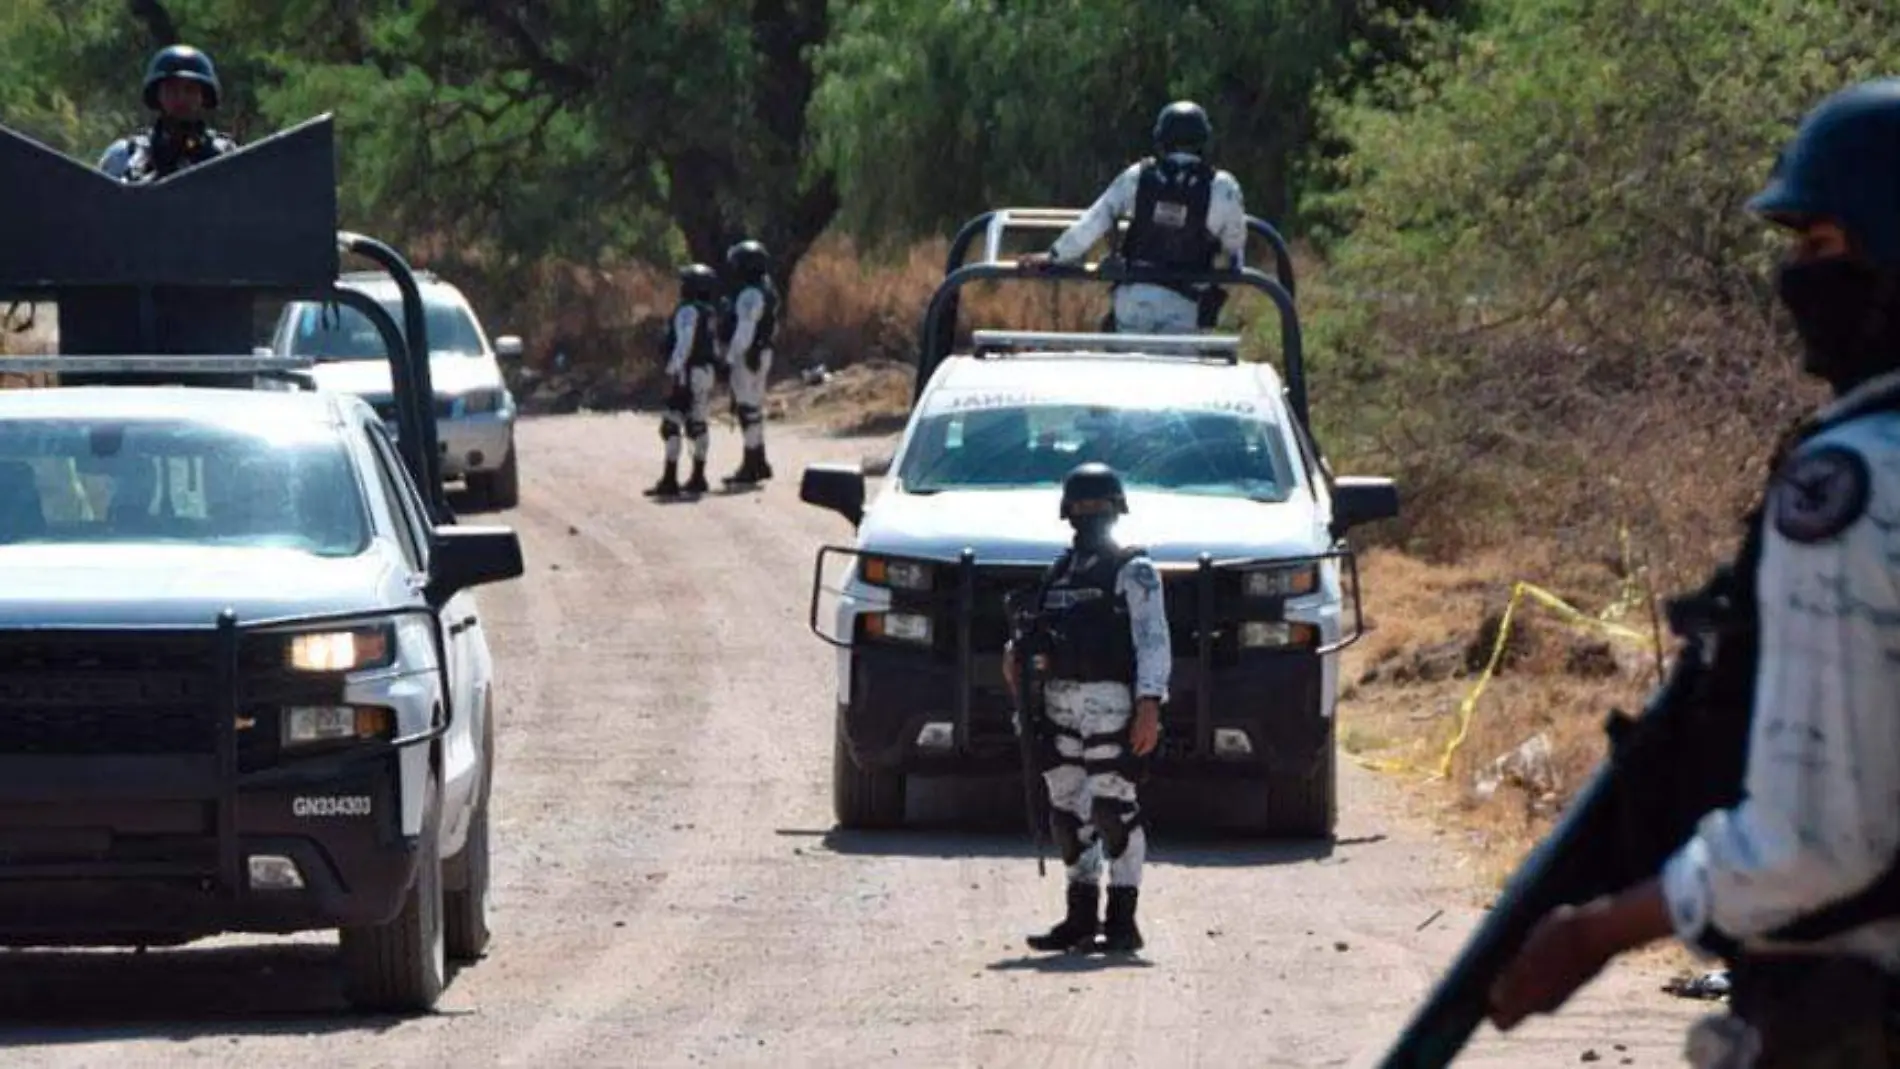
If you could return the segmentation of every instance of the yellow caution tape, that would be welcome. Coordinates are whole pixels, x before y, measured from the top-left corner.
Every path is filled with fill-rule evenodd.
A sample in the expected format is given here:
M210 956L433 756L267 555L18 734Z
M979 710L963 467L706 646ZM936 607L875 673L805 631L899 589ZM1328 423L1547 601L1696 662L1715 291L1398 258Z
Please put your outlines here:
M1544 588L1522 581L1515 582L1498 626L1491 653L1478 679L1459 706L1457 731L1442 753L1436 769L1427 776L1428 781L1442 780L1448 776L1453 759L1468 737L1476 705L1495 674L1506 647L1518 606L1527 597L1579 628L1630 641L1652 643L1650 636L1612 621L1638 602L1644 593L1635 579L1636 572L1626 567L1624 588L1615 602L1595 618L1584 613ZM1361 765L1375 771L1409 771L1417 768L1397 759L1359 759ZM1629 559L1626 529L1624 535L1625 562Z

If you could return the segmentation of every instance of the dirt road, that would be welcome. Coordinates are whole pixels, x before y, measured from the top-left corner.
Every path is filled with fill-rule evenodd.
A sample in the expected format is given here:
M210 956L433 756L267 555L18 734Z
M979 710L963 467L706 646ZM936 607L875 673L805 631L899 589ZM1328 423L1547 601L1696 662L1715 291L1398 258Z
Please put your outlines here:
M1018 787L1008 780L919 799L921 829L895 835L835 832L828 799L833 661L804 625L811 556L818 543L849 538L845 522L797 502L796 473L806 461L854 458L877 444L772 426L777 481L763 492L660 506L636 492L655 475L659 444L652 417L579 415L523 423L523 505L502 518L522 531L528 576L481 595L503 686L497 791L497 936L490 956L456 976L437 1014L422 1019L352 1018L342 1012L329 939L231 940L149 955L0 953L0 1065L505 1066L864 1065L1363 1065L1378 1054L1475 918L1467 882L1429 834L1398 812L1383 783L1346 762L1338 843L1306 848L1212 841L1157 829L1143 905L1148 948L1138 965L1026 957L1020 935L1053 919L1062 895L1056 868L1040 880L1006 804ZM1593 1050L1605 1065L1677 1065L1682 1025L1703 1008L1658 993L1658 976L1621 966L1560 1018L1539 1021L1508 1040L1484 1032L1461 1066L1572 1066ZM1000 811L991 830L932 830L946 803L973 797ZM730 429L716 436L715 473L735 462Z

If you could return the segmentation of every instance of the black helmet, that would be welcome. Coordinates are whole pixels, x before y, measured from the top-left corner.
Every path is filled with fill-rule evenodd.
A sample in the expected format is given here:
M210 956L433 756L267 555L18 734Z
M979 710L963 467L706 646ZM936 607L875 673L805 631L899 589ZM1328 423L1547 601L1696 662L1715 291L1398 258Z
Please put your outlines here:
M1770 217L1827 217L1839 224L1852 237L1856 250L1879 269L1900 270L1900 78L1884 78L1864 82L1836 92L1811 110L1779 157L1765 188L1748 202L1749 209Z
M221 90L213 62L207 54L191 46L179 44L162 49L153 56L148 66L143 89L144 102L149 110L158 110L158 86L160 82L175 78L194 82L204 87L206 108L214 109L218 106Z
M755 282L767 275L770 267L770 257L768 251L759 241L747 239L734 244L726 253L726 265L735 280L741 284Z
M1075 515L1074 505L1086 502L1107 502L1115 515L1126 514L1129 510L1121 480L1112 468L1100 462L1089 462L1077 466L1065 477L1060 506L1060 519L1069 520Z
M719 280L715 271L709 266L702 263L692 263L680 269L678 274L681 297L691 301L709 301L717 299L719 292Z
M1168 105L1158 114L1153 131L1153 141L1156 152L1164 155L1172 151L1204 152L1212 134L1211 122L1201 106L1191 100L1179 100Z

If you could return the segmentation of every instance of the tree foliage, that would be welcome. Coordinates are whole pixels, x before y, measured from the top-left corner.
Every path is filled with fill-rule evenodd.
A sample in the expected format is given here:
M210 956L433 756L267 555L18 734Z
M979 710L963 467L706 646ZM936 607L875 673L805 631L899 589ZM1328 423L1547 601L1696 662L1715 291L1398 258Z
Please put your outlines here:
M849 226L861 234L898 241L936 233L996 204L1087 205L1128 161L1150 153L1153 118L1168 101L1186 96L1204 104L1216 128L1211 154L1240 179L1254 214L1288 224L1296 165L1313 129L1312 93L1319 84L1342 77L1355 83L1377 65L1403 58L1404 41L1387 31L1393 17L1460 14L1466 5L1450 0L960 0L944 4L862 3L850 5L817 60L824 78L814 105L820 163L837 171Z

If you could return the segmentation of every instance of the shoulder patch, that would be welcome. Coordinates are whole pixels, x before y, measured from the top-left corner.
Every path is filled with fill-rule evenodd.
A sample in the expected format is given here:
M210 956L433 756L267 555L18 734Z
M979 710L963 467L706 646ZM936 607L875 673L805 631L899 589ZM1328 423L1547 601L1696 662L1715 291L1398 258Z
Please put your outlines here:
M1870 473L1865 459L1855 450L1839 445L1826 445L1799 453L1785 462L1776 476L1769 491L1770 512L1777 532L1791 541L1804 544L1823 542L1840 534L1865 514L1870 492Z
M1125 552L1122 562L1122 569L1129 581L1143 590L1152 593L1161 590L1161 581L1158 571L1152 561L1148 558L1143 550L1137 549L1130 552Z

